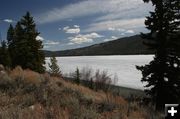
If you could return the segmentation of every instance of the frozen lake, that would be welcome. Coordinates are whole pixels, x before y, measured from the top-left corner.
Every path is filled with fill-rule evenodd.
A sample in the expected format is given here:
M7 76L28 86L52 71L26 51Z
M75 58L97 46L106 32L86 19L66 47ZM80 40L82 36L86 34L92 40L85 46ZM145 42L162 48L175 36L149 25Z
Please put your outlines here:
M118 76L118 80L116 85L120 85L121 86L134 88L139 89L143 89L143 85L141 81L140 81L142 76L140 71L137 70L135 66L138 65L143 65L148 63L153 59L153 55L114 55L112 56L82 56L64 57L57 57L58 63L60 67L63 74L67 74L75 71L77 67L81 70L84 67L88 67L93 69L94 70L100 69L100 71L101 71L105 70L109 72L107 73L113 77L116 75ZM49 62L49 58L48 57L46 61Z

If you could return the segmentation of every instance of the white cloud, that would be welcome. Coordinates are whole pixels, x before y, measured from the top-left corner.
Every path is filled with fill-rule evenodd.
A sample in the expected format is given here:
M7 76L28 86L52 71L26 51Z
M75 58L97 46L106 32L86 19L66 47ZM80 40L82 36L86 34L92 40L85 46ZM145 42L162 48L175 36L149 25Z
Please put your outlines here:
M102 40L105 41L105 42L115 40L119 38L115 36L111 36L111 38Z
M123 36L126 34L124 33L119 34L122 36Z
M79 28L81 26L77 25L74 25L75 28Z
M124 32L126 30L124 29L118 28L117 31Z
M65 30L69 29L69 26L67 26L62 29Z
M44 13L37 14L35 18L38 23L40 23L40 24L53 22L61 20L70 19L78 17L86 16L90 15L101 14L96 20L97 21L112 20L116 19L125 18L125 19L135 17L135 18L144 16L152 9L152 5L150 4L144 4L142 0L85 0L87 1L83 1L68 5L64 7L60 8L54 8Z
M122 33L120 34L126 34L127 33L128 34L132 34L136 32L133 30L126 30L121 28L117 28L109 27L108 30L113 31L118 31Z
M100 38L104 36L98 34L98 33L93 32L93 33L88 34L84 35L83 36L87 38L92 38L92 39L96 38Z
M86 43L93 42L93 39L90 39L85 37L81 35L79 35L70 40L71 43L79 44Z
M110 37L113 39L117 39L119 37L114 36Z
M42 41L44 45L44 49L47 49L52 47L53 46L61 44L59 43L61 42L51 40L47 40L45 39L41 36L37 36L36 39L37 40L38 40Z
M43 48L46 49L50 48L50 46L46 45L45 44Z
M128 30L124 33L130 33L131 34L136 33L132 30Z
M67 44L71 45L76 44L89 43L94 41L94 39L103 37L103 36L98 34L98 33L93 32L93 33L82 35L83 34L79 34L74 37L70 37L67 39L70 39L70 42Z
M66 44L68 45L74 45L74 43L70 42L68 43Z
M124 0L124 6L120 5L122 7L118 9L117 10L105 15L101 16L94 20L97 21L105 21L109 20L122 19L132 19L147 16L145 15L149 14L149 11L153 9L153 8L151 4L145 4L144 5L143 0L135 1L138 3L133 3L132 4L133 0L130 1L126 0L126 3Z
M113 31L115 31L117 29L110 27L109 26L108 30Z
M36 40L44 41L44 38L40 36L38 36L37 35Z
M102 41L107 42L111 40L112 39L105 39Z
M111 31L115 31L124 32L125 30L126 29L119 28L109 27L108 30Z
M70 22L74 20L70 19L66 20L69 21L70 21Z
M112 30L116 30L116 29L120 31L124 31L124 29L137 28L142 27L144 26L144 22L145 18L137 18L135 19L131 19L117 20L103 21L95 23L91 23L88 27L88 28L84 30L84 32L88 32L101 31Z
M43 41L43 43L45 46L52 45L58 45L60 42L50 40L46 40L41 36L37 36L36 39L37 40Z
M67 33L76 34L80 33L80 29L79 26L75 25L74 24L74 28L70 28L69 26L64 27L63 30Z
M48 45L56 45L60 44L60 42L48 40L47 40L43 43L47 46Z
M73 33L77 34L81 31L80 30L79 28L74 28L66 30L66 33L72 33L73 35Z
M3 21L8 23L12 23L15 22L11 19L5 19Z

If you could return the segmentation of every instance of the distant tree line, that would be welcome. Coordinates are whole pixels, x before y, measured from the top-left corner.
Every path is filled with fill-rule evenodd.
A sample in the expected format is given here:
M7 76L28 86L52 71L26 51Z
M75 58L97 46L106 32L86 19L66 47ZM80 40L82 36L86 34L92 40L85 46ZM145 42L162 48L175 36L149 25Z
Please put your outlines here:
M0 54L0 64L1 64L7 67L12 68L17 67L15 66L20 66L24 69L30 69L41 73L45 71L45 66L44 68L45 61L45 57L43 52L42 49L43 48L42 41L38 40L37 41L37 37L40 33L37 31L35 21L34 23L33 17L29 14L31 13L27 12L26 15L21 18L13 28L13 25L10 25L8 30L7 33L7 40L1 41Z

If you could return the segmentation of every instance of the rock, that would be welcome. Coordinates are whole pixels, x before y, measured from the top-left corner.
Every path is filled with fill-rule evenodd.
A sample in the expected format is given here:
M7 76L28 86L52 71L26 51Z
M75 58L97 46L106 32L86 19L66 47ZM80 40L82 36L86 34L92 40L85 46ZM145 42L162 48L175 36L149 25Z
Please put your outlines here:
M36 106L32 105L29 107L31 110L34 110L34 107Z
M4 70L4 67L1 63L0 66L0 71Z
M7 73L5 71L1 70L0 69L0 74L5 75Z

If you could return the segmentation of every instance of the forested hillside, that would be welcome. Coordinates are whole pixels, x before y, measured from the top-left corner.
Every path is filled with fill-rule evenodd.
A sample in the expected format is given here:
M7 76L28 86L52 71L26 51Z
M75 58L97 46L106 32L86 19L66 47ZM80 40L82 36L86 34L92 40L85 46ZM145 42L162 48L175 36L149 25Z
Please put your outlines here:
M115 40L103 43L97 44L91 46L75 49L60 51L45 51L46 56L52 56L50 55L61 56L76 56L93 55L126 55L143 54L151 54L154 52L150 50L144 45L143 46L143 41L139 34L134 36L122 38Z

